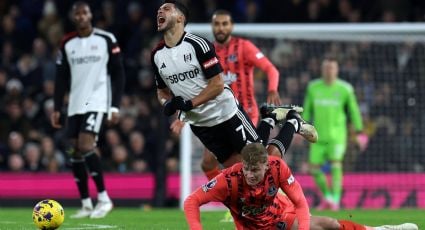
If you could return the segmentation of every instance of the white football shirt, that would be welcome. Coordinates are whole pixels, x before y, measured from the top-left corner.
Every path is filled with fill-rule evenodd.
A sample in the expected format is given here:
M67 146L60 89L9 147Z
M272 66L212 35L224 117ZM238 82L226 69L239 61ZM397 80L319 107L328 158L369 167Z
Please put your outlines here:
M69 34L64 40L56 62L58 69L63 71L56 76L62 78L70 77L69 95L68 112L68 116L79 114L84 114L88 112L107 112L112 103L111 94L111 90L108 67L108 63L112 55L121 51L113 34L94 27L92 34L87 37L79 37L76 32ZM63 104L59 101L55 103L55 108L59 107ZM61 97L56 100L61 100Z
M173 47L167 47L164 41L161 41L152 53L151 59L155 74L157 87L161 89L168 87L175 96L180 96L187 100L190 100L198 95L208 84L208 79L220 74L222 70L215 52L214 47L209 41L199 36L189 33L185 33L177 45ZM229 119L237 113L237 101L229 87L226 84L223 92L213 99L187 112L183 112L184 121L196 126L203 126L210 127L221 123Z

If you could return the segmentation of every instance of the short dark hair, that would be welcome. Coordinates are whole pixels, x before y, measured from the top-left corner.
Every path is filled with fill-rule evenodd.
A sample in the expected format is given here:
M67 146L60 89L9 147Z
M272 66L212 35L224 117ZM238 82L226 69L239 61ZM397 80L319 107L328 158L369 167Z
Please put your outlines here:
M217 15L226 15L230 17L230 20L233 24L233 18L231 12L227 10L223 9L218 9L214 11L212 15L212 16Z
M74 9L81 6L86 6L90 8L90 6L87 2L83 1L77 1L72 5L72 9Z
M164 4L167 3L171 3L175 5L175 9L176 8L185 16L185 20L184 24L185 26L188 22L189 16L189 11L187 7L182 3L178 1L174 0L165 0L164 3Z

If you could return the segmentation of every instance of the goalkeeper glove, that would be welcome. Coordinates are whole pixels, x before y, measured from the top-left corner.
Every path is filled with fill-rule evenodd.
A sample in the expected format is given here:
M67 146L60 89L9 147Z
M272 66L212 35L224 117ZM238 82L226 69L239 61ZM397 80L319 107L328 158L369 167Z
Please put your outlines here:
M173 104L174 108L183 111L191 111L189 110L193 109L193 105L191 100L186 100L181 97L182 96L176 96L178 97L174 97L171 102Z

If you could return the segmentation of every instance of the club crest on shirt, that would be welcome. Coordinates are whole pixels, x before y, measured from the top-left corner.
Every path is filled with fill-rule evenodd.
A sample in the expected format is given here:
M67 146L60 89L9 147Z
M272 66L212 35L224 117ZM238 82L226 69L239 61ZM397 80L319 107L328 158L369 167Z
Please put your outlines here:
M231 62L237 62L237 55L235 54L230 54L228 57L228 61Z
M191 54L192 53L190 53L182 55L184 56L184 60L186 63L191 62L192 59Z
M210 190L216 185L217 181L215 178L213 179L207 183L202 186L202 190L205 192L208 192Z
M287 226L286 222L285 222L279 221L281 222L278 222L276 226L277 228L275 229L281 230L285 230Z
M278 189L273 185L270 187L269 187L267 195L269 196L273 196L277 193Z

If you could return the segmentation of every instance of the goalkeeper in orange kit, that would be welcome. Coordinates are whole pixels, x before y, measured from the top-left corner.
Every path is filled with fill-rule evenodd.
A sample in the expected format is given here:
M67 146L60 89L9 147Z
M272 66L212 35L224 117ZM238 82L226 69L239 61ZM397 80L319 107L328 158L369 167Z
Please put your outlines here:
M311 216L307 202L300 185L292 174L286 163L280 157L269 156L265 147L260 143L252 143L245 146L241 152L242 161L224 170L216 177L192 193L184 202L184 210L190 229L202 229L200 218L200 206L212 201L221 202L229 209L233 217L237 229L294 229L305 230L309 229L340 230L418 230L417 224L407 223L399 225L387 225L376 227L371 227L345 220L337 220L329 217ZM287 196L278 192L280 187Z

